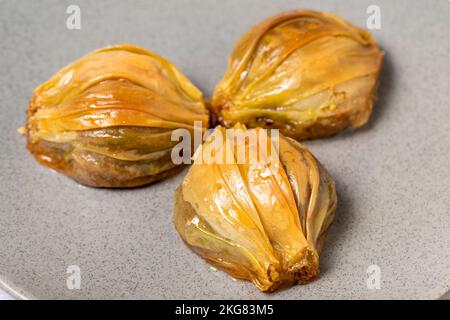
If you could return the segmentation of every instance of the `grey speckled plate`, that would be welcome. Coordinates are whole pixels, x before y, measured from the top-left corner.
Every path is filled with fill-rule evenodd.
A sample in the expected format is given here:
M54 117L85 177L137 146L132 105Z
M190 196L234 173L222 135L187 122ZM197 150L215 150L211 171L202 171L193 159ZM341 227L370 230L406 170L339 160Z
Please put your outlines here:
M450 69L450 1L433 1L281 1L241 0L223 1L201 0L121 1L24 1L0 0L0 95L1 99L0 192L0 284L15 296L26 298L135 298L142 299L201 298L298 299L321 298L437 298L449 290L450 283L450 116L449 95ZM264 18L281 11L300 6L333 12L360 26L366 26L366 9L372 3L381 8L381 29L372 32L386 54L378 100L370 123L364 128L329 139L305 143L333 174L337 184L340 205L321 262L322 277L308 285L295 287L270 295L260 293L251 283L233 280L228 275L211 269L183 244L172 225L172 195L185 173L152 186L131 190L105 190L82 187L64 176L38 165L25 149L25 141L15 130L24 123L27 103L33 89L61 67L92 50L109 44L134 43L158 52L175 63L208 95L224 72L228 55L237 38L252 25ZM67 30L66 25L66 7L74 2L81 7L81 30ZM68 265L79 265L81 272L81 290L69 290L66 285ZM380 266L381 288L373 290L367 288L368 267L372 265Z

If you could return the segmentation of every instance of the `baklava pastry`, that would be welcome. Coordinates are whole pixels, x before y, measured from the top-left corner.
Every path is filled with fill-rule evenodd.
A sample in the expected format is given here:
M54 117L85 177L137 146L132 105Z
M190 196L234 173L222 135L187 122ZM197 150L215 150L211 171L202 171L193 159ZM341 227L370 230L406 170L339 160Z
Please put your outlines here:
M171 150L177 142L171 140L171 131L181 128L193 130L195 121L201 121L204 128L208 127L209 116L200 91L170 62L150 51L131 45L117 45L95 51L62 69L35 90L30 102L27 117L26 132L29 150L41 164L57 170L85 185L97 187L134 187L150 183L167 177L178 171L181 167L171 162Z
M283 13L269 18L254 27L239 40L231 55L226 73L215 89L211 105L214 121L230 127L239 122L249 127L279 128L282 134L298 140L320 138L332 135L348 127L360 127L368 121L373 105L383 54L369 33L350 24L335 15L314 11L304 11L298 10Z
M319 256L323 248L328 229L334 217L337 201L334 182L329 173L305 147L295 140L280 135L275 144L273 136L268 136L265 129L238 129L235 134L229 135L224 128L219 125L211 135L215 139L208 139L197 151L194 157L195 161L184 180L175 193L174 222L177 231L188 246L215 267L224 271L236 278L250 280L262 291L271 292L283 287L307 283L319 275ZM210 154L220 154L220 158L227 158L224 162L211 161ZM259 137L255 139L241 139L240 142L234 141L239 134ZM257 157L239 156L243 151L247 154L258 153ZM220 144L215 143L217 139L225 141ZM259 150L270 150L264 154Z

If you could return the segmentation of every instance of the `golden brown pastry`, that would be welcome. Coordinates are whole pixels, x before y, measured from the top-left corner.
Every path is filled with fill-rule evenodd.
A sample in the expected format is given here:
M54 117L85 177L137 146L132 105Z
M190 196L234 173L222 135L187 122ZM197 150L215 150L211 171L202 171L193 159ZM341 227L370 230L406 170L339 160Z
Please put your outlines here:
M216 121L230 127L239 122L251 127L279 128L283 134L299 140L324 137L332 135L347 127L360 127L368 121L374 100L377 81L383 55L369 33L350 24L335 15L313 11L302 11L298 10L279 14L269 18L254 27L239 40L229 60L228 68L223 78L217 86L214 93L211 106Z
M193 130L194 121L202 121L202 125L207 129L209 116L200 91L170 62L150 51L131 45L117 45L92 52L64 68L35 90L29 105L26 132L28 140L28 148L40 163L57 170L85 185L99 187L135 187L165 178L181 168L171 161L171 149L178 142L170 140L172 131L179 128Z
M188 246L214 266L237 278L251 280L260 290L270 292L289 285L306 283L319 275L319 258L328 229L334 217L337 202L334 182L328 172L303 145L292 139L280 136L276 144L272 138L267 138L269 147L278 145L279 152L270 152L267 156L245 157L246 161L238 161L238 146L248 153L266 147L262 140L240 139L246 143L237 143L234 135L227 135L225 129L219 126L214 131L215 138L206 141L196 152L195 161L175 195L174 222L177 230ZM229 154L232 161L201 162L197 159L206 159L209 154L220 154L219 158L226 159ZM267 131L261 128L244 131L248 134L264 135ZM213 142L218 136L225 141L220 147L213 147Z

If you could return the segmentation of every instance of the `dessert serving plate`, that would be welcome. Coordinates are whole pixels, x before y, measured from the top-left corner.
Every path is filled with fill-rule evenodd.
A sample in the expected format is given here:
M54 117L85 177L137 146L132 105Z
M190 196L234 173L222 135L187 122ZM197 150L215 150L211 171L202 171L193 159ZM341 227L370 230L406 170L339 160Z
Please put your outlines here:
M215 1L205 0L105 1L75 1L76 5L58 0L26 1L0 0L0 91L1 103L0 189L0 288L15 298L30 299L439 299L450 290L450 111L448 97L450 78L450 2L417 0L334 1L246 0ZM26 149L26 139L16 131L25 123L27 106L33 90L61 68L92 50L113 44L132 43L149 49L171 60L208 98L225 72L229 55L239 37L252 26L269 16L295 8L310 9L331 12L370 32L384 53L383 63L377 97L372 116L364 127L346 131L330 138L303 142L331 174L336 183L337 209L320 261L320 276L316 281L267 294L258 291L251 282L235 280L228 275L211 267L184 244L173 226L174 193L188 169L153 185L131 189L104 189L81 186L66 176L39 165ZM78 14L76 24L73 19L73 13Z

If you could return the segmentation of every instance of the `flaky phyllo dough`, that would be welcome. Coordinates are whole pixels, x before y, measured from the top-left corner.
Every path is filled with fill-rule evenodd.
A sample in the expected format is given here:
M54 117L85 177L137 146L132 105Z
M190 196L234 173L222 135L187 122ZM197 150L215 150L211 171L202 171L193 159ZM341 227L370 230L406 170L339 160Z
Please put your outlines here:
M304 11L299 10L279 14L269 18L252 28L239 40L230 57L228 67L224 76L215 89L211 105L215 121L229 127L239 122L251 127L279 128L284 135L300 140L330 136L347 127L359 127L366 123L371 113L382 57L382 53L369 33L350 24L335 15L313 11Z
M336 202L335 184L327 171L303 145L290 138L280 136L275 149L279 152L267 152L267 156L257 157L257 161L237 161L237 146L243 144L229 143L233 136L226 135L224 128L219 126L215 130L216 137L221 135L225 142L217 149L211 150L212 139L206 141L196 152L195 161L175 195L174 222L177 230L188 246L214 266L237 278L251 280L260 290L270 292L289 285L306 283L319 275L319 255L322 250L327 232L335 214ZM203 153L205 157L211 153L218 153L227 155L233 154L232 160L225 163L200 161L199 153ZM245 139L245 150L250 153L261 146L261 140L252 143ZM265 129L251 129L259 134L266 134ZM273 139L267 138L269 145L274 144Z
M179 128L194 130L194 121L202 121L202 125L207 129L209 117L200 91L170 62L150 51L131 45L119 45L98 50L85 56L64 68L35 90L29 105L26 129L29 149L40 163L62 172L85 185L100 187L133 187L159 180L172 174L180 168L171 161L171 149L178 142L170 140L172 131Z

